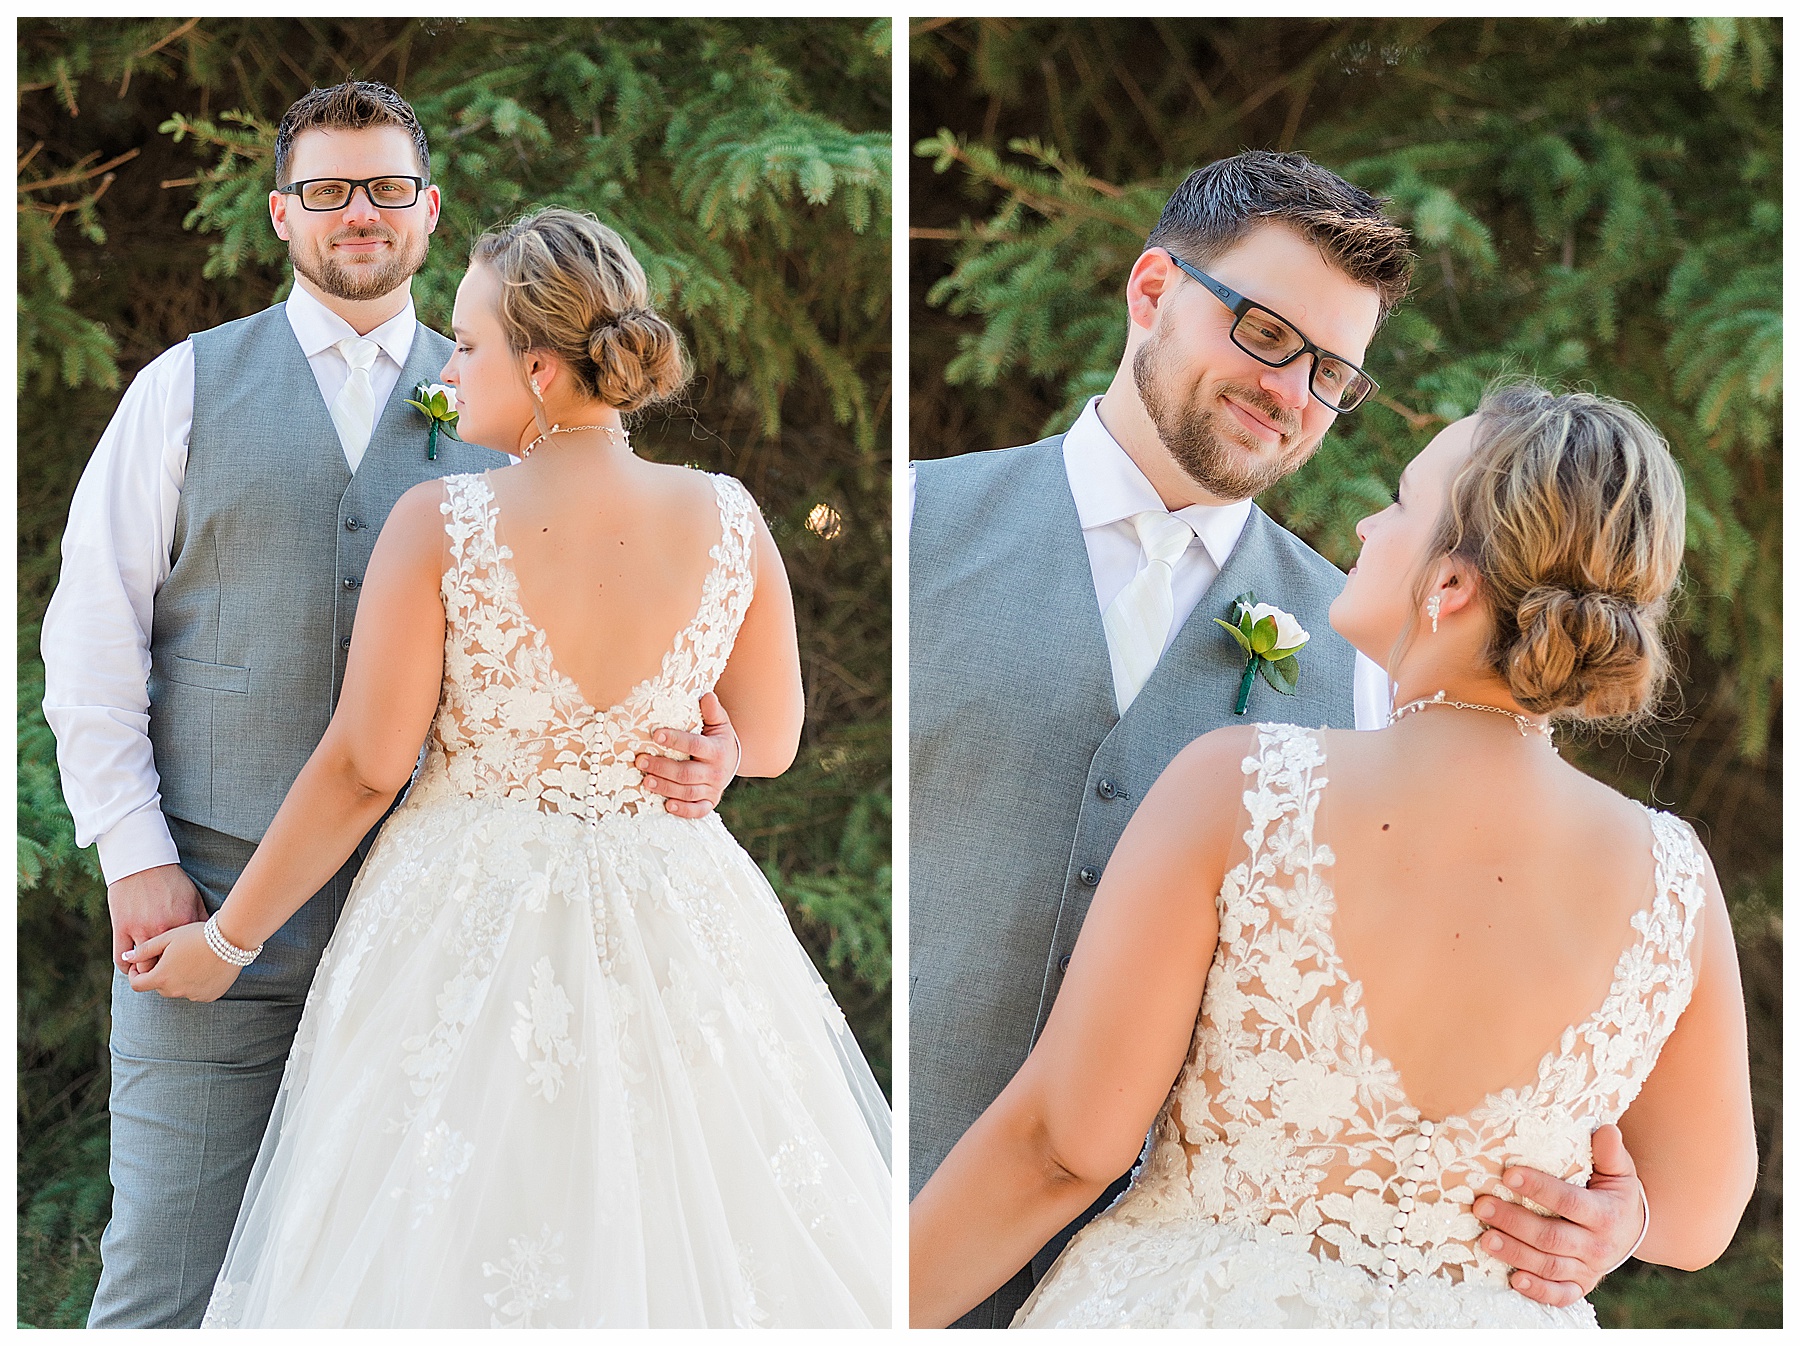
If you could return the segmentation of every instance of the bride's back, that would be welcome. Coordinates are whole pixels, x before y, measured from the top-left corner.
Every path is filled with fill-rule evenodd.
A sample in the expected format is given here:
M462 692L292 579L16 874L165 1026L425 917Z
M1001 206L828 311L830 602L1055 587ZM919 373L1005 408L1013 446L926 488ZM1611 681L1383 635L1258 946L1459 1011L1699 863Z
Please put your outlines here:
M520 606L533 624L546 634L557 671L577 684L585 700L599 711L615 706L640 682L655 675L677 634L694 618L722 533L717 493L706 475L687 469L622 456L604 465L576 460L543 464L531 471L503 470L490 475L497 515L497 541L512 552L508 564L518 581Z
M1394 1066L1409 1100L1428 1118L1465 1114L1488 1094L1528 1082L1565 1029L1582 1021L1607 995L1619 956L1636 938L1631 922L1653 899L1655 871L1650 823L1642 808L1560 761L1535 733L1525 742L1505 720L1484 727L1499 752L1469 754L1450 740L1452 727L1426 714L1379 736L1344 732L1321 734L1326 760L1314 835L1335 857L1326 875L1336 900L1329 926L1347 977L1361 984L1369 1045Z
M1477 417L1449 427L1409 465L1393 504L1357 526L1364 548L1332 612L1332 626L1368 655L1382 654L1402 704L1380 734L1265 726L1214 750L1244 770L1218 896L1217 942L1189 1055L1159 1125L1134 1205L1185 1187L1204 1215L1306 1237L1312 1253L1372 1271L1385 1295L1410 1275L1504 1287L1504 1267L1477 1244L1476 1196L1496 1191L1503 1169L1521 1163L1573 1182L1587 1175L1594 1129L1617 1121L1642 1086L1695 983L1690 948L1704 899L1700 848L1685 823L1646 811L1561 761L1548 742L1546 718L1621 719L1652 703L1665 665L1657 626L1681 563L1681 484L1667 449L1635 412L1600 398L1520 388L1489 395Z

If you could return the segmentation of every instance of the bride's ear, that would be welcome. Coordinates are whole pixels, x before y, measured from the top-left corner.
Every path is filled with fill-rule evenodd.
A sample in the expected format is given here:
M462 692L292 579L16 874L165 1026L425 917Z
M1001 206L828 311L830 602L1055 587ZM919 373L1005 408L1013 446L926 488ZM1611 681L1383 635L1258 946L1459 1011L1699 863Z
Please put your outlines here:
M1438 573L1428 593L1439 600L1439 619L1466 610L1477 601L1481 586L1479 574L1464 560L1454 557L1443 557L1438 564Z
M521 358L521 368L524 379L541 400L547 397L561 371L560 361L552 354L544 351L529 350Z

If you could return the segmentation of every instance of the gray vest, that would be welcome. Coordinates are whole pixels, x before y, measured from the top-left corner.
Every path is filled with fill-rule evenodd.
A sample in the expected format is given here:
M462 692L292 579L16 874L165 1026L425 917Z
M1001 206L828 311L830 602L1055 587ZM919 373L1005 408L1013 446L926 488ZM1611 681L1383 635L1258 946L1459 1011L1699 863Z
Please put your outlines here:
M420 324L407 361L354 476L350 474L334 424L281 304L192 337L196 393L186 472L178 505L169 576L156 595L151 638L150 733L165 812L237 838L258 841L328 724L339 692L360 589L379 530L399 496L422 480L504 465L506 456L439 436L437 460L426 459L427 421L405 402L418 382L435 380L452 348L446 339Z
M917 500L911 531L910 645L910 1177L914 1194L1023 1063L1050 1009L1095 887L1136 804L1177 753L1201 733L1240 721L1232 712L1244 660L1238 646L1213 623L1245 589L1293 613L1309 633L1297 697L1282 697L1258 677L1245 719L1353 727L1353 649L1327 624L1327 608L1344 583L1335 567L1255 508L1219 575L1122 718L1117 713L1102 619L1058 436L1030 446L917 463Z

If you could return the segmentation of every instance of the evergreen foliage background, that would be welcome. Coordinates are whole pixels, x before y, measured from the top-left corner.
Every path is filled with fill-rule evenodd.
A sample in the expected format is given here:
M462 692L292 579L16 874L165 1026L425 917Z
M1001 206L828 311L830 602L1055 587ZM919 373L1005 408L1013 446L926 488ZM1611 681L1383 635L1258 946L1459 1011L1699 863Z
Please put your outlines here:
M700 372L683 407L635 427L639 452L736 474L759 500L788 563L799 619L809 713L799 761L781 779L734 784L721 812L768 873L886 1085L890 1047L889 671L890 33L886 20L23 20L19 24L19 1319L37 1326L81 1325L98 1271L97 1240L109 1209L105 1099L110 964L104 889L93 852L76 849L44 721L36 629L57 577L59 538L74 485L125 384L145 362L190 333L259 310L287 290L286 250L267 225L274 123L301 92L356 76L398 87L426 125L446 209L414 293L422 320L443 330L475 235L540 203L591 209L627 236L663 309L681 328Z
M937 19L912 21L911 452L922 459L1028 442L1069 425L1082 404L1108 384L1124 348L1123 282L1169 192L1191 169L1246 148L1296 149L1391 200L1421 254L1415 292L1378 335L1366 361L1382 392L1334 428L1311 463L1258 502L1344 568L1355 558L1354 521L1384 504L1400 469L1438 427L1471 411L1490 377L1509 370L1630 400L1668 437L1689 485L1689 552L1679 626L1679 690L1664 722L1629 739L1580 739L1574 755L1626 792L1695 821L1726 885L1745 978L1763 1176L1731 1251L1710 1269L1687 1275L1632 1262L1596 1294L1603 1322L1621 1326L1780 1325L1781 1131L1781 26L1778 19L1701 20Z

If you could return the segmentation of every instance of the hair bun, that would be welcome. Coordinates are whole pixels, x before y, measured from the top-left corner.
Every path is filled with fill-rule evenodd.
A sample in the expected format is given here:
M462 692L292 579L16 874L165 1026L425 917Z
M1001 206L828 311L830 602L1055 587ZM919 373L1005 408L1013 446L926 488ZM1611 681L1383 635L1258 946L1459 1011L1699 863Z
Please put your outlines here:
M494 267L503 283L500 308L502 326L512 351L548 350L565 362L579 390L627 413L677 393L688 377L679 337L669 322L648 308L647 278L621 235L591 215L548 206L508 226L481 235L471 253L472 260Z
M598 397L623 412L630 412L669 396L684 383L685 373L678 334L669 322L648 308L630 307L616 313L596 326L589 336L588 352L595 366L594 378Z
M1523 593L1517 608L1518 637L1505 657L1505 669L1513 692L1522 707L1542 712L1570 706L1589 719L1632 713L1644 702L1655 673L1655 661L1649 657L1657 646L1650 614L1630 598L1599 591L1578 591L1556 585L1540 585Z

